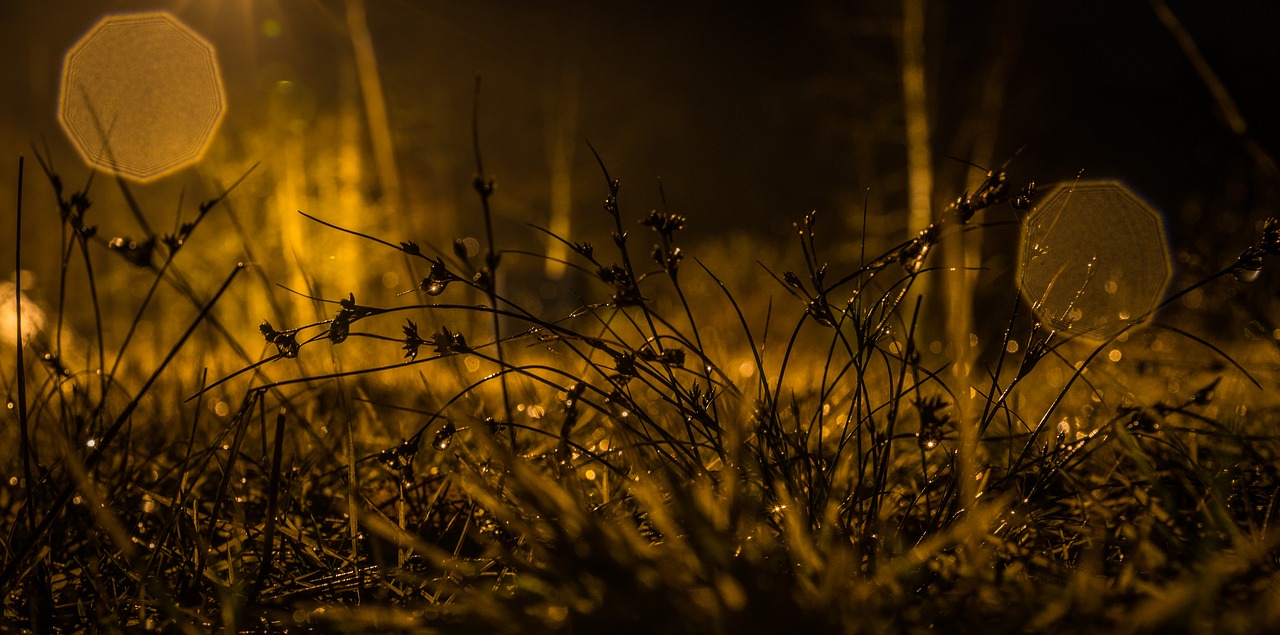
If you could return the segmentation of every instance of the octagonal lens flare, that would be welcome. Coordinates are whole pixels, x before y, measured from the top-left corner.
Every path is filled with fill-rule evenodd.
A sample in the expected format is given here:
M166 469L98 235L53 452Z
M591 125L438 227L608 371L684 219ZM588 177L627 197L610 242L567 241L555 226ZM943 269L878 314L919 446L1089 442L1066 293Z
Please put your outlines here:
M225 111L225 97L213 46L167 12L114 15L101 20L69 50L64 60L59 107L60 123L84 159L94 166L144 183L196 162L208 147Z
M1021 292L1039 319L1055 328L1096 340L1107 340L1136 320L1146 320L1161 301L1171 275L1171 258L1160 214L1123 185L1112 181L1086 181L1061 184L1051 189L1024 221L1019 267Z

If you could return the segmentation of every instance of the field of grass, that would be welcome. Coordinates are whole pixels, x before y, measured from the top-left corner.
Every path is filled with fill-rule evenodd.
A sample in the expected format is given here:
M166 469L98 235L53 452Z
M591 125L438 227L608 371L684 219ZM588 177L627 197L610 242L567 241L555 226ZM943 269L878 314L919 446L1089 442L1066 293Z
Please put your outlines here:
M1276 519L1275 347L1261 340L1236 344L1202 340L1189 328L1133 325L1106 342L1089 341L1034 319L1011 288L990 342L968 372L917 335L933 318L917 287L946 281L933 249L997 213L1012 219L1034 205L1035 189L995 171L917 237L879 254L832 253L816 216L796 220L795 258L771 263L768 249L740 245L706 256L681 250L684 217L668 210L634 211L603 160L602 213L613 226L612 241L594 245L534 228L501 228L568 246L567 278L549 281L538 255L495 246L488 205L493 183L481 172L474 185L489 233L483 240L439 246L373 234L316 214L308 220L364 254L372 272L392 262L415 280L389 303L367 288L319 289L299 262L300 288L279 288L250 263L223 262L221 272L185 261L220 239L201 231L236 201L235 187L203 203L180 204L173 231L144 242L118 240L92 203L95 189L116 186L100 175L78 190L39 153L24 179L45 178L54 201L21 200L18 218L35 204L60 210L63 233L18 241L22 250L58 250L61 272L38 308L17 283L7 287L0 381L7 394L0 493L3 628L38 631L607 632L1265 632L1280 626ZM1170 307L1191 293L1228 298L1280 251L1280 226L1269 221L1238 260L1169 295ZM311 307L312 316L277 305L268 317L237 310L246 288ZM526 289L556 289L533 306L516 299ZM24 338L13 315L38 323Z

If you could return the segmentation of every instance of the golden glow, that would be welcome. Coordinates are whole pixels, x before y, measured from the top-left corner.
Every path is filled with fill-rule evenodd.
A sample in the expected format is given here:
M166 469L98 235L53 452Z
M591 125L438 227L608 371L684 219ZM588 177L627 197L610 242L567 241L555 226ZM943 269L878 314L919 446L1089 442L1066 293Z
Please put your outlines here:
M1171 276L1171 260L1160 214L1120 183L1109 181L1079 181L1052 188L1024 222L1020 266L1020 290L1044 322L1095 339L1104 339L1120 333L1132 319L1147 319L1160 301Z
M225 97L213 47L167 12L153 12L110 16L103 19L69 50L64 61L59 108L59 121L83 158L97 168L146 182L191 164L204 154L225 112Z
M16 346L18 342L18 307L21 306L21 323L23 343L27 342L44 327L45 313L35 302L28 298L25 292L30 275L24 272L22 289L11 280L0 282L0 340L12 346ZM21 294L21 303L19 303L19 294Z

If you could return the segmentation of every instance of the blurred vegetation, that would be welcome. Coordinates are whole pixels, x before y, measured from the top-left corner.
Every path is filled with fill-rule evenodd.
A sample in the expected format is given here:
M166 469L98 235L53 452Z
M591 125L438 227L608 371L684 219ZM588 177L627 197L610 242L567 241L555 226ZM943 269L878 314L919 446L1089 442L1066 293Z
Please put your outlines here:
M335 291L316 284L299 254L297 290L276 286L253 264L210 270L199 262L226 249L206 231L233 221L237 189L180 205L174 230L145 247L104 240L91 190L68 190L52 169L46 173L66 225L62 283L45 285L44 326L1 366L10 402L7 484L0 485L5 514L4 620L13 627L53 629L590 632L611 628L692 632L800 628L857 632L952 630L1148 631L1170 627L1249 633L1274 626L1276 480L1273 385L1277 351L1246 342L1229 352L1178 326L1131 327L1100 344L1010 312L981 319L1005 324L975 376L955 376L946 355L917 338L922 316L917 281L943 275L930 260L940 247L991 216L1024 214L1035 190L995 171L914 238L853 264L826 258L832 246L815 214L797 220L794 251L773 253L745 236L700 257L681 244L687 217L667 209L631 213L626 192L601 163L614 239L600 246L528 227L533 238L567 245L573 305L540 300L535 311L514 296L547 280L542 256L484 241L440 246L303 216L301 224L359 255L351 285ZM1280 225L1272 222L1239 257L1166 301L1238 291L1280 251ZM94 329L61 337L52 326L74 307L91 312ZM254 295L307 308L248 317L240 301ZM403 269L405 295L391 296L382 268ZM494 183L480 170L473 187L486 205ZM240 336L257 321L258 344L242 345ZM260 249L259 234L244 232L241 249Z
M1264 632L1275 628L1277 479L1274 393L1280 326L1275 317L1276 183L1223 124L1176 44L1148 6L928 3L924 48L934 187L932 225L908 228L899 2L873 2L856 14L822 1L787 16L728 16L706 7L515 9L479 5L367 11L394 151L395 188L378 156L351 0L310 5L178 9L184 19L218 46L231 104L222 134L196 169L145 187L79 169L47 109L60 48L87 27L26 1L7 7L26 21L0 20L0 41L23 49L5 88L21 95L0 140L26 155L26 178L0 178L5 227L22 218L20 274L0 285L1 316L43 317L29 340L4 323L0 380L8 397L0 489L3 625L28 630L529 632L672 631ZM1165 212L1177 264L1165 306L1103 343L1038 320L1016 291L1018 228L1035 196L1031 183L1070 180L1084 167L1089 177L1121 177ZM1244 84L1271 44L1207 28L1213 17L1173 4L1252 122L1260 99ZM1265 151L1273 147L1265 121L1249 134Z

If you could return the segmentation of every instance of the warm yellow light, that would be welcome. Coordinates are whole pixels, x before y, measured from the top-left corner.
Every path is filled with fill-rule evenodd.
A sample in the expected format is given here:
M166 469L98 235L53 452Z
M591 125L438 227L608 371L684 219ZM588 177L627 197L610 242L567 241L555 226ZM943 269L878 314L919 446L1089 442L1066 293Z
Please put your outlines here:
M100 21L68 51L64 61L59 110L59 121L84 159L95 167L140 181L149 181L199 160L225 113L225 97L213 47L170 14L159 12L109 16Z
M1063 184L1051 189L1024 221L1020 262L1020 289L1041 320L1056 327L1097 340L1105 340L1128 328L1132 319L1148 319L1161 300L1171 276L1171 259L1160 213L1119 182L1108 181L1082 181Z

